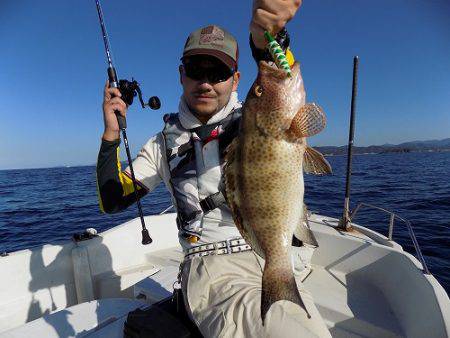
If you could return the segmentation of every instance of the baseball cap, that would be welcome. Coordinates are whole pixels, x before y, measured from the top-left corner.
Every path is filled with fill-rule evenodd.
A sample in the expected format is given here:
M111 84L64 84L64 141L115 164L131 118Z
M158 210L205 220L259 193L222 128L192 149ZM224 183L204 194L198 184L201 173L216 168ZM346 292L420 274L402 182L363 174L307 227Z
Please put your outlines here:
M234 37L228 32L216 25L209 25L192 32L187 39L184 47L182 59L189 56L198 55L209 55L217 58L230 68L230 69L237 70L238 56L238 44Z

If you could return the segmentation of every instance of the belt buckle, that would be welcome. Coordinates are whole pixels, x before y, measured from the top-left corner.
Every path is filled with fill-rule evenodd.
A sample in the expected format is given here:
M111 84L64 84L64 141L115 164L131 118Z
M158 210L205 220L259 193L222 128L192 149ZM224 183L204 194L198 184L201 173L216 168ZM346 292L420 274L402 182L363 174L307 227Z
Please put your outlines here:
M218 250L219 250L218 246L218 242L214 242L213 245L213 250L215 250L210 253L212 255L218 255Z
M231 240L232 240L234 239L230 238L225 240L226 244L227 254L231 254L232 253L231 248Z

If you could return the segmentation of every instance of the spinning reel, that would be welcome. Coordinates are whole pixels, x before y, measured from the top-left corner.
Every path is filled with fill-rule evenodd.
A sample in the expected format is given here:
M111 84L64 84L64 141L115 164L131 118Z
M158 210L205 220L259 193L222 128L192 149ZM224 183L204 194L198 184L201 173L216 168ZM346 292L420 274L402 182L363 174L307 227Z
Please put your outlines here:
M138 96L139 101L141 104L142 108L149 107L153 110L157 110L161 107L161 103L159 98L156 96L151 96L147 103L143 102L142 94L141 90L137 81L132 78L132 81L127 81L129 80L123 79L119 80L119 84L118 88L122 95L122 99L129 107L133 103L134 97Z

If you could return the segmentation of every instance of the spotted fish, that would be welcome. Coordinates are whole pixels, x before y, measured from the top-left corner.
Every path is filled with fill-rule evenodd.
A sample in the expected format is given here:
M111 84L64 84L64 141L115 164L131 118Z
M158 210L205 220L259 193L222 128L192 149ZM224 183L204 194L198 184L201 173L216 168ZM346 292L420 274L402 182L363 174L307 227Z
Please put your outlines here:
M304 226L303 204L304 186L302 170L318 174L330 173L331 169L328 163L320 153L307 146L305 138L321 131L325 125L325 116L321 108L315 104L305 104L305 92L298 62L294 64L289 77L285 71L274 67L265 62L260 62L258 75L247 96L242 112L242 119L239 133L227 149L225 170L224 168L226 197L236 224L243 237L256 253L266 260L262 280L261 315L263 322L270 305L279 300L288 300L297 304L307 311L299 293L294 277L290 256L291 243L294 232L297 238L307 242L309 229Z

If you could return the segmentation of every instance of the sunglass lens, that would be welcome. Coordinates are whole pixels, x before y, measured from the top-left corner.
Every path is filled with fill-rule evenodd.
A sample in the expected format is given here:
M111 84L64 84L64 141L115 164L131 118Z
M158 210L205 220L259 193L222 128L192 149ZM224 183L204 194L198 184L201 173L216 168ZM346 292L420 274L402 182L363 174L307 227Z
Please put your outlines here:
M186 64L184 65L186 76L196 81L202 80L206 78L209 82L213 83L217 83L225 81L232 75L232 71L225 66L218 66L205 68L194 64Z
M204 76L203 69L201 68L191 64L188 64L184 66L184 67L186 75L187 76L192 79L196 81L200 80L205 77Z

